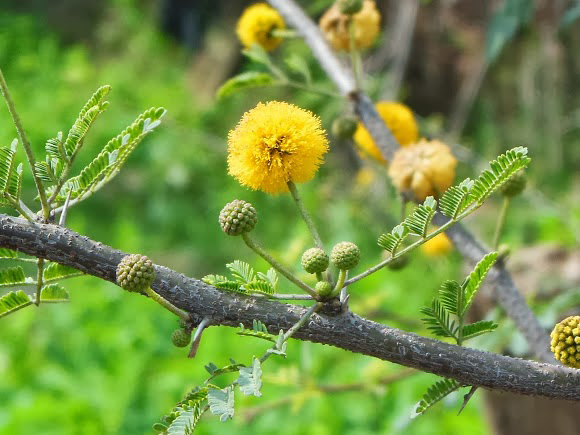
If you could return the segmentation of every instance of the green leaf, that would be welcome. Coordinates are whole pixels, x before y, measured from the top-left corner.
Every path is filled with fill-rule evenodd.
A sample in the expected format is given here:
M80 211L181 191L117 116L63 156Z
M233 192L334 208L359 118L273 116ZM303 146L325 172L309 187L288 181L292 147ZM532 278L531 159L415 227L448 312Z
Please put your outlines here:
M464 325L462 329L462 337L464 341L493 331L498 327L498 324L492 321L487 321L483 320L470 324Z
M274 291L276 291L278 287L278 283L279 281L277 273L275 269L274 268L270 268L265 275L261 272L258 272L257 275L259 280L265 281L270 283Z
M421 319L425 324L428 330L438 336L454 338L456 341L457 339L455 332L456 328L455 321L451 321L449 313L439 300L435 298L432 303L432 307L424 307L420 309L421 313L428 317Z
M516 147L499 156L497 159L490 162L490 166L491 170L484 170L475 182L470 190L468 198L463 207L463 209L476 202L480 205L495 191L498 189L516 173L521 169L527 166L531 159L527 155L527 148L523 147Z
M416 235L423 238L427 236L427 229L433 218L437 209L437 202L431 195L425 199L424 203L415 207L411 215L406 218L403 223L408 229L410 234Z
M260 391L262 384L261 378L262 374L261 365L259 360L254 357L252 367L243 367L239 369L239 376L237 380L241 392L245 395L253 395L257 397L261 397L262 395Z
M22 177L22 164L16 165L15 158L16 150L18 141L14 139L10 147L4 147L0 148L0 206L11 206L12 204L10 200L18 201L20 197Z
M17 252L9 249L4 248L0 248L0 259L12 259L19 258Z
M214 275L210 274L202 278L202 281L208 284L218 288L243 294L249 294L242 286L239 282L230 280L226 277L221 275Z
M414 418L425 413L430 408L448 395L461 387L461 384L454 380L448 379L444 379L434 383L433 385L429 387L422 400L417 404L412 418Z
M276 80L270 75L271 74L253 71L245 72L231 78L224 83L217 91L217 98L220 99L240 91L243 90L259 87L270 86L276 84Z
M462 284L462 288L464 289L465 299L465 306L462 315L466 313L470 306L476 293L480 287L486 276L494 264L498 256L498 252L493 252L486 255L475 267L475 268Z
M12 291L0 297L0 317L6 316L20 309L32 304L32 302L28 296L21 290L16 291Z
M64 184L56 198L56 202L64 202L70 191L72 199L83 200L101 188L117 174L130 155L141 141L159 125L165 112L164 108L152 108L142 114L126 129L120 134L108 142L96 158L84 168L78 176L70 178ZM50 188L46 190L50 196L55 188Z
M26 282L26 277L23 270L19 265L15 267L9 267L4 269L0 269L0 287L7 286L12 286L16 284L22 284Z
M443 283L439 290L439 298L444 308L450 313L455 315L459 317L462 315L465 301L464 299L463 288L455 281L451 280Z
M253 320L253 330L245 329L243 324L240 324L240 331L237 332L238 335L255 337L275 343L277 342L278 336L269 333L267 328L261 321L257 320Z
M257 44L253 44L251 47L242 51L242 54L248 58L253 61L267 66L271 64L269 55L266 51L261 45Z
M571 26L576 20L580 19L580 2L576 2L575 5L570 6L570 8L566 11L562 17L560 22L560 26L565 29Z
M211 413L220 416L220 421L224 422L230 418L233 418L234 414L234 395L232 387L228 387L222 390L220 389L210 389L208 392L208 401Z
M51 262L44 268L43 275L43 281L52 281L60 279L64 279L83 275L83 273L78 270L71 267L62 265L58 263Z
M253 270L248 263L243 262L239 260L235 260L231 263L226 264L226 267L231 271L232 275L236 281L242 284L246 284L255 280L255 275Z
M68 294L67 290L58 284L50 284L42 288L41 292L40 301L60 301L65 302L70 300L69 294Z
M462 209L462 207L474 183L469 177L456 186L453 186L448 189L440 199L439 203L442 213L454 220Z
M304 57L299 54L293 51L284 61L287 66L290 70L299 74L302 76L306 84L311 84L312 80L312 75L308 64Z
M175 412L179 414L170 424L166 431L167 435L186 435L193 434L195 428L204 411L203 407L197 406L182 408L176 408Z
M408 234L409 231L407 227L401 224L394 227L391 233L383 234L379 237L378 241L378 245L382 248L390 252L393 256L396 251L400 246Z
M241 286L250 293L254 293L263 294L268 296L274 294L275 292L270 282L259 280L249 282Z
M506 44L512 39L520 27L528 23L533 15L534 2L527 0L506 0L502 8L498 9L493 16L488 27L485 44L485 55L486 61L490 64L494 62L497 58Z

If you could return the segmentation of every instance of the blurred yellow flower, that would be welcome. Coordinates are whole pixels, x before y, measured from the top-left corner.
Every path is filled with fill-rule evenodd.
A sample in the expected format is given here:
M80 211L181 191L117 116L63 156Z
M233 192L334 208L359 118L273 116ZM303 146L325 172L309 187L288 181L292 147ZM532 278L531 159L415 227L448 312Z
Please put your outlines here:
M372 45L380 31L380 15L373 0L365 0L361 11L351 16L341 13L339 8L336 3L330 8L325 13L320 19L319 26L326 39L335 50L341 51L350 51L350 39L349 35L350 19L354 20L354 36L355 44L357 49L363 49Z
M388 173L397 189L404 195L411 197L418 201L422 201L428 196L437 197L450 187L455 177L456 158L452 155L448 146L437 140L422 139L416 144L402 148L397 151L389 168Z
M403 104L395 102L378 102L375 106L379 114L401 146L405 146L416 142L418 138L418 127L412 111L408 107ZM354 137L355 142L362 148L365 153L381 163L387 163L371 136L362 123L359 123L356 131Z
M283 40L272 35L272 31L276 29L285 29L285 23L283 19L277 11L265 3L257 3L246 8L243 12L237 24L237 34L240 41L245 48L249 48L255 43L261 45L265 50L270 51L274 50Z
M450 252L452 248L452 244L448 237L444 233L440 233L428 241L421 245L421 249L424 254L431 257L442 256Z
M229 174L235 177L242 185L269 193L280 193L288 190L287 181L304 182L312 179L323 160L323 156L328 150L328 141L324 130L322 129L320 119L311 112L284 102L271 101L265 104L260 103L253 109L246 112L234 130L230 131L228 138L228 164Z

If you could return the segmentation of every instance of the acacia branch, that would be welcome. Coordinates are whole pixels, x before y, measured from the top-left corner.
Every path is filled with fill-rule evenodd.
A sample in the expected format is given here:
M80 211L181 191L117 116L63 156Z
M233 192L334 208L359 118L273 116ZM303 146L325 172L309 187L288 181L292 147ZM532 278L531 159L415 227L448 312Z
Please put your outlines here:
M294 338L320 343L389 361L456 380L463 384L529 395L536 395L580 402L580 371L549 364L532 362L453 345L402 331L363 318L351 312L332 314L321 313L315 314L294 334ZM289 330L307 312L305 307L280 303L275 301L219 290L196 279L190 278L162 266L155 266L156 280L151 287L170 303L190 313L193 322L198 323L205 317L211 318L211 324L237 327L241 323L250 328L254 320L259 320L272 331ZM54 261L111 282L115 282L117 265L126 254L67 229L53 224L32 223L20 218L0 214L0 247L21 251L26 254Z
M340 92L352 101L355 111L371 135L384 157L389 161L400 146L375 109L369 97L362 92L356 90L356 86L349 72L339 61L335 54L328 45L316 25L293 0L268 0L303 37L306 43L311 47L313 54ZM497 262L490 277L495 290L497 301L515 323L518 329L526 339L529 346L535 356L542 361L553 361L549 351L549 337L514 284L509 273L501 262ZM446 231L458 251L473 264L479 261L488 251L460 224L456 224ZM439 216L435 222L444 222L443 216Z

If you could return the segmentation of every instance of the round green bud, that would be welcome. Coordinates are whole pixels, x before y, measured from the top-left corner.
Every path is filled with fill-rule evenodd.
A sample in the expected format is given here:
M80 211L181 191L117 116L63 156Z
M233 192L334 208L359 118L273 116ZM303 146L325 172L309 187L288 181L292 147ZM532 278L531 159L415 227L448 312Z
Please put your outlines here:
M500 193L505 196L510 198L514 197L518 195L525 189L527 182L527 178L524 171L520 170L513 175L500 189Z
M363 0L337 0L336 3L341 13L348 15L352 15L360 12L363 6Z
M360 250L354 243L348 242L342 242L334 246L332 250L330 259L333 264L338 268L342 270L349 270L355 267L358 263L360 259Z
M329 264L329 257L322 249L315 247L316 248L311 248L304 252L301 261L302 266L306 272L313 274L323 272L328 268Z
M225 205L221 211L219 217L219 222L222 229L226 234L233 236L237 236L250 231L254 228L257 222L257 213L254 207L249 203L242 200L235 200Z
M191 334L189 333L185 330L180 328L181 329L176 329L172 334L171 339L174 346L179 347L184 347L188 346L191 340Z
M333 136L343 139L348 139L352 138L357 128L357 119L352 116L340 116L334 120L331 129Z
M127 291L136 292L142 292L151 286L155 278L155 271L152 262L145 256L138 254L132 254L124 257L118 265L116 271L116 280L118 285Z
M554 329L550 335L551 339L551 350L554 354L556 359L562 362L564 365L575 368L580 368L580 316L570 316L555 325Z
M407 255L404 255L397 257L386 266L391 270L396 271L397 271L402 269L406 267L406 266L409 262L409 256Z
M315 286L315 290L319 295L324 297L329 296L333 289L330 283L325 281L319 281Z

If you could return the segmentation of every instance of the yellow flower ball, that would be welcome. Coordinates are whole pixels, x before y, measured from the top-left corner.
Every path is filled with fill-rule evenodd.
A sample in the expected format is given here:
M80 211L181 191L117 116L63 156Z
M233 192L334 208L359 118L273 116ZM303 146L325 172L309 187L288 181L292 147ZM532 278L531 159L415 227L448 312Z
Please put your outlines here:
M414 143L418 140L418 127L412 111L408 107L403 104L395 102L379 102L374 106L381 117L401 146L405 146ZM355 142L360 146L365 154L370 156L382 163L387 163L371 136L362 123L359 123L356 131L354 137Z
M422 201L428 196L437 197L450 187L455 177L455 168L457 164L457 160L452 154L448 146L441 141L421 139L417 144L402 148L397 151L389 168L388 173L397 189L404 195L413 198L418 201Z
M246 8L243 12L237 24L237 34L240 41L245 48L249 48L255 43L261 45L265 50L270 51L274 50L283 40L277 37L272 36L272 31L276 29L285 29L285 23L283 19L277 11L265 3L257 3Z
M352 16L342 13L336 3L330 8L325 13L320 19L319 26L326 39L335 50L340 51L350 51L350 38L349 34L350 20L354 20L354 36L355 44L357 49L365 49L372 45L380 31L380 15L373 0L365 0L360 11Z
M253 109L245 113L235 129L229 132L228 163L229 174L235 177L242 185L269 193L279 193L288 191L287 181L298 182L305 182L312 179L323 160L323 156L328 150L328 142L325 132L322 128L320 119L311 112L284 102L271 101L265 104L260 103Z
M421 245L421 249L424 254L428 256L434 257L446 255L448 253L452 250L452 244L448 237L444 233L440 233L428 241Z
M551 339L551 350L554 354L556 359L562 362L564 365L575 368L580 368L580 316L570 316L563 320L555 326L550 335Z

